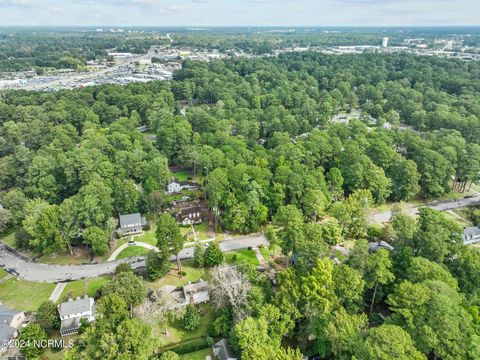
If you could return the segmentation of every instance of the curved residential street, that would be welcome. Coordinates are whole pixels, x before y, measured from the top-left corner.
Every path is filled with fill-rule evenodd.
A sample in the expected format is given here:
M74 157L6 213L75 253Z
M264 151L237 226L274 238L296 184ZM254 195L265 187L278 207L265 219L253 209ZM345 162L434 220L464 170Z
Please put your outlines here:
M33 281L54 283L73 280L77 280L85 278L92 278L113 273L117 265L124 262L129 263L133 269L137 269L145 267L145 257L136 257L96 264L63 266L38 263L27 261L6 249L2 246L0 249L0 265L11 274L21 279ZM224 252L233 251L250 247L256 247L260 245L267 245L267 241L263 235L251 235L227 240L220 242L220 247ZM183 248L179 255L181 260L193 258L194 247Z
M429 204L425 205L415 206L407 206L407 213L412 216L419 214L419 209L423 207L428 207L440 211L454 210L456 209L480 204L480 195L477 195L471 198L465 198L456 200L452 200L439 202L433 202ZM372 223L380 224L389 221L392 215L392 211L386 211L373 214L372 213L371 220Z

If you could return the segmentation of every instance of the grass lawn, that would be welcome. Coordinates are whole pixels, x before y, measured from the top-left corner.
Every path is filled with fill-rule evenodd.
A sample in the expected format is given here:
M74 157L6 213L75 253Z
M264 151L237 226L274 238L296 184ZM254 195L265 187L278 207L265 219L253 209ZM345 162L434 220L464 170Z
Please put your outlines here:
M171 194L166 196L164 202L168 204L169 203L173 201L177 201L181 200L183 195L181 194Z
M53 349L49 347L48 347L45 352L40 358L40 359L45 360L62 360L68 348L64 348L59 351L53 351ZM78 339L78 335L76 334L74 335L67 336L62 338L65 343L67 343L71 340L75 340ZM57 330L54 334L49 336L49 339L58 339L61 337L60 336Z
M170 272L165 276L159 279L154 282L150 283L150 287L152 290L156 290L163 286L167 285L178 286L182 286L188 283L189 281L192 282L199 280L201 278L205 280L208 278L208 274L207 270L194 267L192 260L182 261L182 271L186 272L186 275L181 278L179 274L177 269L176 264L172 264Z
M255 266L259 266L259 262L253 250L244 249L236 251L225 253L225 259L228 264L234 264L247 263Z
M466 210L463 208L449 211L445 211L443 212L446 217L462 226L469 227L473 226L472 222L469 220L468 215Z
M17 280L16 278L12 278L0 284L0 303L12 308L25 311L35 311L43 301L47 301L56 285L57 284L33 282L24 280Z
M201 316L201 320L199 328L192 332L188 332L182 328L181 321L180 319L175 320L168 327L169 336L168 337L163 334L161 328L157 329L158 336L162 347L167 346L170 344L177 343L207 336L210 325L214 322L214 312L210 304L202 304L197 307L199 309Z
M175 177L180 181L187 181L189 177L193 178L193 174L187 171L183 170L175 172L173 174L174 178Z
M156 245L157 241L155 231L156 233L156 226L153 222L151 225L151 229L146 231L145 231L143 235L134 237L134 240L138 242L140 242L147 243L152 245Z
M73 297L82 296L85 285L86 287L86 292L88 296L94 297L103 284L107 282L111 278L108 276L103 277L99 277L91 279L81 280L69 282L66 286L59 299L60 301L67 297L69 294Z
M208 234L209 228L209 226L207 222L203 222L203 223L195 225L193 227L198 240L205 240L209 238ZM182 226L180 229L182 235L186 236L187 237L187 241L195 241L191 226Z
M15 247L15 230L11 230L9 233L4 235L1 239L3 242L12 247Z
M120 252L116 258L117 259L122 259L137 256L144 256L146 255L151 251L143 247L137 246L129 246Z
M38 258L38 262L43 263L58 265L78 265L88 263L90 263L90 256L86 254L82 254L78 256L76 255L72 256L68 251L63 253L58 253L54 255L48 254L50 255L44 255Z
M276 257L280 256L284 256L281 253L281 248L278 246L274 246L273 250L266 246L262 247L259 247L259 249L262 254L267 262L270 260L272 260ZM272 254L273 252L273 256L272 258Z
M8 275L8 273L2 268L0 268L0 279L1 279Z
M205 360L206 357L209 356L213 359L213 353L211 349L209 348L207 349L206 349L194 352L188 354L180 355L180 359L183 360Z

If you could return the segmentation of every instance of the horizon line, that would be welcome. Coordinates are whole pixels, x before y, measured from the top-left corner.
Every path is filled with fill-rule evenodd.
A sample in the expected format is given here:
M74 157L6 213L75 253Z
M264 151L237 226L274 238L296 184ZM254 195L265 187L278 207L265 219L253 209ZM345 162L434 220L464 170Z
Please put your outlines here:
M141 25L117 24L77 25L68 25L64 24L56 25L32 24L14 24L4 25L0 24L0 28L25 27L54 28L90 28L113 27L138 28L180 28L184 29L193 28L207 29L212 28L471 28L480 27L480 24L474 25L462 25L458 24L450 25L194 25Z

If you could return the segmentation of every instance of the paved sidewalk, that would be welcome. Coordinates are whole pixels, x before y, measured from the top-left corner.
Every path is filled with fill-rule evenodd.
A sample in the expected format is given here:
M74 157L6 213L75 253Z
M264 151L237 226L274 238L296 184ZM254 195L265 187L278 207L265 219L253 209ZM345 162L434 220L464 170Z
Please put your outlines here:
M265 268L265 269L269 269L271 267L265 259L263 255L258 247L254 247L253 249L258 260L261 266Z
M67 284L66 282L59 282L61 283L57 283L57 284L49 298L49 300L53 302L54 303L56 303L60 297Z

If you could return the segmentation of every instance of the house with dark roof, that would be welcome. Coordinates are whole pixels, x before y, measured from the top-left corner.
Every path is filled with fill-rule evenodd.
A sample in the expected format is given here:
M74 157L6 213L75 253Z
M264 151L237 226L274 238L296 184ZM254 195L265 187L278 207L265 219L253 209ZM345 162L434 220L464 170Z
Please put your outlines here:
M227 340L226 339L222 339L216 343L212 346L212 349L215 359L222 360L237 360Z
M467 245L478 243L480 242L480 227L476 226L478 227L472 227L464 228L464 234L463 236L464 244Z
M176 221L180 224L186 226L188 225L199 224L208 219L209 215L208 213L208 209L204 208L198 204L193 206L185 207L180 209L176 217Z
M74 300L70 298L67 302L61 303L58 307L61 323L60 332L61 336L65 336L77 333L81 323L80 319L86 319L89 323L95 320L95 303L94 299L87 296L82 297L84 298L78 297Z
M147 223L145 217L142 217L140 213L132 213L134 214L119 215L119 230L121 230L124 235L132 235L142 233L143 229Z
M6 307L0 304L0 353L8 349L8 347L3 345L7 342L6 341L14 339L18 335L17 331L25 320L25 313L23 312L13 310Z

